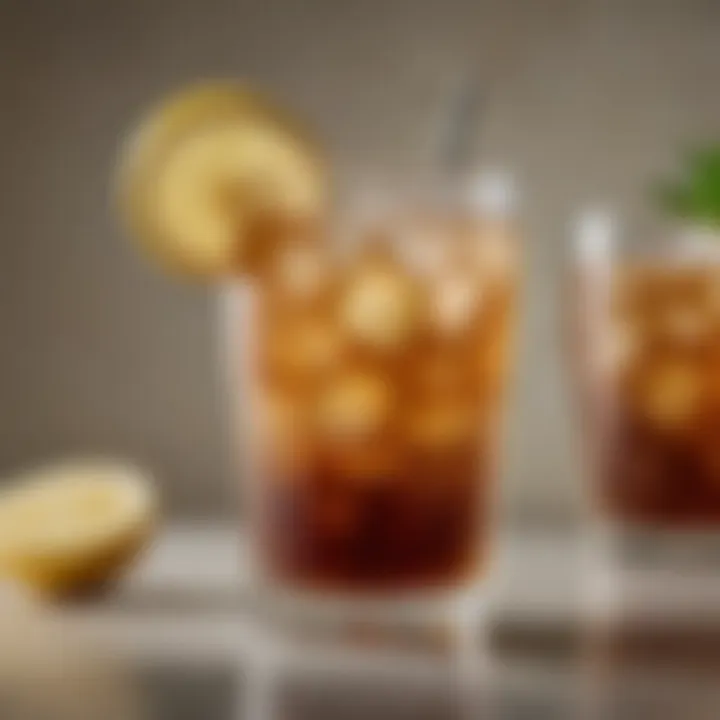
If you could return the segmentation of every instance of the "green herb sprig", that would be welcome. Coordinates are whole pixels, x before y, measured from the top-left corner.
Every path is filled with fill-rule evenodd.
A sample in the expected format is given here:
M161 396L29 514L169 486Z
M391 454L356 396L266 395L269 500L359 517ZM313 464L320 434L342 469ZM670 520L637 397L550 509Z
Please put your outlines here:
M657 190L658 199L663 210L675 218L715 229L720 229L720 144L696 149L686 155L683 163L680 176L661 184Z

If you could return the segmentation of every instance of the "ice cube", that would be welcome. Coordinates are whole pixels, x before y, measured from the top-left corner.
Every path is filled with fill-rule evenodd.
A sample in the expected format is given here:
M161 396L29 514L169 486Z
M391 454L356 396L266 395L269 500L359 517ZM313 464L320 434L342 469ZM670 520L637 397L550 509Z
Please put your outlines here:
M436 275L447 263L449 252L447 239L441 233L437 223L428 219L421 223L415 223L404 229L400 235L398 245L404 262L424 277Z
M365 267L349 282L340 310L340 319L343 328L360 343L377 350L392 351L403 349L417 328L420 315L417 291L409 277L396 268L386 265Z
M287 323L279 323L274 328L270 339L269 356L273 368L279 373L295 377L305 377L309 379L329 370L340 356L342 349L342 344L338 333L331 323L308 315L294 320L288 319Z
M301 405L289 398L276 393L267 393L262 402L258 402L256 421L264 432L274 438L285 438L295 436L302 426L302 420Z
M471 440L479 429L478 411L474 404L467 401L446 399L431 403L426 406L414 408L407 422L407 436L413 447L433 451L449 449Z
M389 381L381 376L362 371L352 371L343 374L335 380L328 383L319 401L318 409L320 426L326 434L336 438L349 439L365 438L374 435L385 427L393 411L394 398Z
M703 388L701 371L690 363L677 360L667 361L655 367L649 367L644 378L641 399L641 407L647 419L659 429L670 430L686 429L696 416L702 405Z
M320 321L316 321L299 328L295 338L296 342L295 351L298 361L305 369L321 371L327 370L339 356L341 348L341 342L337 332L331 324Z
M508 218L512 213L518 202L518 194L514 179L504 169L497 168L493 169L484 169L470 177L461 190L467 205L487 217L501 219Z
M477 245L477 259L478 267L483 276L492 281L506 282L513 274L518 262L518 251L515 239L511 235L508 228L502 225L491 224L480 230L480 235Z
M290 297L300 300L313 298L328 284L331 273L331 265L326 250L316 244L306 243L295 243L278 250L273 264L272 281L275 289Z
M687 306L675 306L668 309L662 316L660 322L661 331L668 340L682 344L699 344L708 338L713 329L711 318L704 308Z
M468 272L446 273L438 282L431 299L431 318L436 328L443 333L459 333L468 328L472 321L476 317L481 305L482 295L479 279Z
M373 438L366 442L353 442L341 444L336 447L335 461L334 465L336 472L356 488L366 488L400 480L401 474L400 451L397 442L392 442L387 439Z

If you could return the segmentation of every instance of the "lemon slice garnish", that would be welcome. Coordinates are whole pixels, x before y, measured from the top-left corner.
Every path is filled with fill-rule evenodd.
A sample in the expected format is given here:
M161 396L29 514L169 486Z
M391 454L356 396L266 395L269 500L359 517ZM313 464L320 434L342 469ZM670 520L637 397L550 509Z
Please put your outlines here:
M267 233L253 233L256 222L269 216L276 220L317 215L324 203L325 184L323 164L319 152L296 123L252 90L238 84L219 82L194 86L167 99L145 117L124 148L119 168L119 191L123 212L132 232L144 248L170 269L202 277L220 277L247 270L258 254L270 250L256 245L268 243Z

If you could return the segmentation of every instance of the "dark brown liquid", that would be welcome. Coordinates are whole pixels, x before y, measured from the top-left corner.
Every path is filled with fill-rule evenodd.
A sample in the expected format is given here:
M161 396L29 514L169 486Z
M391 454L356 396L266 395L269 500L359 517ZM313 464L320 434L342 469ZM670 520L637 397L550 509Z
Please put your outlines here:
M630 267L617 272L611 283L605 322L595 319L581 348L585 407L590 409L587 426L601 499L614 517L635 523L667 527L696 528L720 525L720 269L716 268ZM623 345L605 365L597 362L597 354L615 343Z
M336 473L313 471L302 485L287 479L271 481L266 493L265 541L271 568L277 575L305 584L346 589L394 589L451 585L464 579L477 566L483 529L487 519L482 503L488 477L480 473L477 455L473 449L474 456L459 461L452 471L437 470L435 476L401 476L364 478L362 484ZM436 488L415 488L425 483L443 486L442 491Z

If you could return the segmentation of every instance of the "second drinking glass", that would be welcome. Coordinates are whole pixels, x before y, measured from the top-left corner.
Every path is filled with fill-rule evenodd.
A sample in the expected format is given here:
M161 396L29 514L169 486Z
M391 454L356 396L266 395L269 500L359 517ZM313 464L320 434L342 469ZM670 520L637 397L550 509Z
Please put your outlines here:
M611 579L615 597L636 606L642 614L661 605L686 612L699 602L717 608L717 559L720 554L720 456L717 443L720 418L720 292L717 241L696 228L663 228L645 233L624 233L622 243L611 215L591 212L584 214L577 230L572 305L575 315L572 356L575 361L592 485L594 539L602 541L593 547L600 562L588 564L595 577Z

